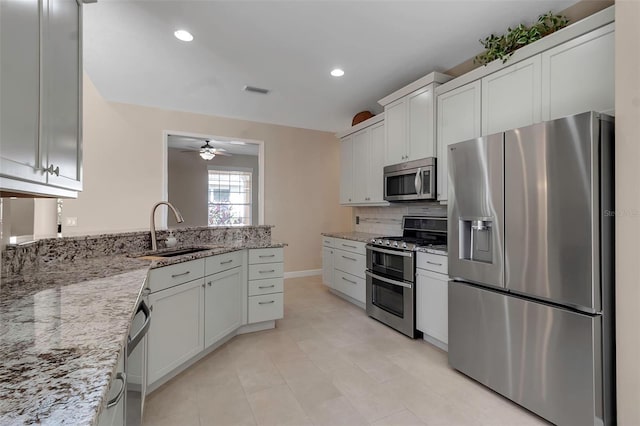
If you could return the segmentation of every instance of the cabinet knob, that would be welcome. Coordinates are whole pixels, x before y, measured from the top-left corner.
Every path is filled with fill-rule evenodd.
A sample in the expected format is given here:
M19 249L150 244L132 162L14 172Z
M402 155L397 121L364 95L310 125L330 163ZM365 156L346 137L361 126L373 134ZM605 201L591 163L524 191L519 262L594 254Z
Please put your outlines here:
M212 282L210 281L206 284L210 287L212 284Z

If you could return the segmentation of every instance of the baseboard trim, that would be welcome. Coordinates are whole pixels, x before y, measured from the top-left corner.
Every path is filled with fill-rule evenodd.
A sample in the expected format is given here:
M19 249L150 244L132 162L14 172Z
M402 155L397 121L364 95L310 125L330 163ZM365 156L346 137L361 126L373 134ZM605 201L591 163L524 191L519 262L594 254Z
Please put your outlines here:
M306 270L287 272L284 273L284 278L286 279L291 278L295 278L311 276L317 276L322 274L322 269L315 269L311 270Z

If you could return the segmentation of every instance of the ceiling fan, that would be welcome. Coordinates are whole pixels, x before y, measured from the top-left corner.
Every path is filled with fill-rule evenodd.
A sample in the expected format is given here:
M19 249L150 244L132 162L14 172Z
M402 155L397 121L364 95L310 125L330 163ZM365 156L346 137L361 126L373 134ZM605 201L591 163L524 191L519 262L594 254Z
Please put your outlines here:
M205 160L209 160L213 159L216 155L225 156L233 156L225 150L221 148L215 148L211 146L209 140L205 140L205 145L201 146L198 152L201 158ZM185 150L184 152L192 152L196 150Z

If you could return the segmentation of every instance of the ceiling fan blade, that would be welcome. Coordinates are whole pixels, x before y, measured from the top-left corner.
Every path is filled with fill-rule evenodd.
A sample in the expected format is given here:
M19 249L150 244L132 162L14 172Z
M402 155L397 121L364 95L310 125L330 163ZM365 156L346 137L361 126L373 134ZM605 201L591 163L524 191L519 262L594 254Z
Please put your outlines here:
M216 151L215 153L216 157L217 155L230 157L233 155L231 154L226 152Z

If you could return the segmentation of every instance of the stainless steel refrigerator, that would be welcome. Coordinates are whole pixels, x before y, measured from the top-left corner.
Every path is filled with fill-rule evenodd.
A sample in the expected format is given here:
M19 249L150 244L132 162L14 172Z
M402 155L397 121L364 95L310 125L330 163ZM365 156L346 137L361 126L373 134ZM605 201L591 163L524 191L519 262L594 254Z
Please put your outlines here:
M550 421L560 425L615 424L614 342L613 145L613 118L589 112L450 145L448 149L449 173L449 334L449 361L451 366Z

